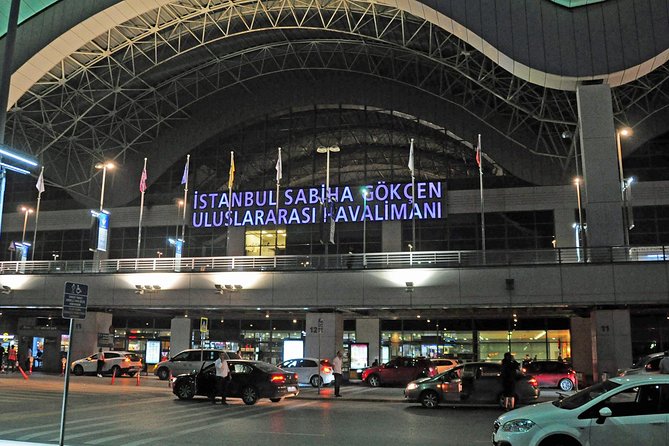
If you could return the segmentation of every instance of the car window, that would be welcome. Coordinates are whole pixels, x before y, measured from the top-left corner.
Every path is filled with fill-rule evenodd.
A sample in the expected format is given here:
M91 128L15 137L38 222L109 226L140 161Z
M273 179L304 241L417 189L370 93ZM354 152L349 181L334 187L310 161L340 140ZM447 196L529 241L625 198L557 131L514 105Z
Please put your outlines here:
M203 353L203 357L205 361L214 361L218 359L219 357L219 352L214 350L205 350L201 353Z
M111 359L120 357L120 354L107 351L109 352L104 352L105 359Z
M313 360L305 359L303 360L302 361L302 367L317 367L317 362Z
M493 364L485 364L481 366L480 366L479 370L477 373L477 377L496 377L500 375L500 368Z
M649 361L645 367L646 370L651 372L658 371L659 369L659 364L661 360L664 357L660 356Z
M246 364L241 363L237 363L232 365L231 369L231 373L236 374L248 374L252 373L253 369L252 367Z
M412 358L402 358L400 362L399 366L404 367L411 367L415 365L415 360Z
M388 367L395 367L397 366L399 362L399 358L396 358L386 363L387 368Z
M295 367L296 361L297 360L291 359L293 360L288 360L283 362L283 363L279 366L285 368L291 367Z
M173 361L186 361L188 357L189 352L181 352L172 358Z
M650 384L624 390L613 395L594 407L597 411L603 407L608 407L612 412L612 417L620 417L646 415L661 413L666 410L662 393L669 392L669 385L662 385ZM593 413L590 417L597 417L598 413Z
M606 380L608 381L601 382L582 390L568 397L553 403L556 406L565 409L575 409L612 390L620 386L621 385L611 380Z

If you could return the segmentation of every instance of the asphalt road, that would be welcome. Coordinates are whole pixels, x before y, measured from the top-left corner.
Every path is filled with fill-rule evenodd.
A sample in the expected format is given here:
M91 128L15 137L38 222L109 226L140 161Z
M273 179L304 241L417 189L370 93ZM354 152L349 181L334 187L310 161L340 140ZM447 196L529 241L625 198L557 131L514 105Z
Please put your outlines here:
M152 376L142 377L139 386L134 378L116 378L114 386L109 378L72 376L66 414L65 445L139 446L144 445L266 445L287 446L362 445L422 445L431 444L469 446L490 445L492 423L501 412L500 408L469 407L425 409L418 405L403 403L402 388L374 388L354 384L342 387L343 398L333 398L332 389L302 388L300 396L275 403L263 399L253 406L247 406L237 399L229 399L229 406L211 405L204 397L182 402L172 394L167 383ZM64 379L58 376L34 374L27 381L18 374L0 376L0 398L4 412L0 426L0 445L9 440L58 445Z

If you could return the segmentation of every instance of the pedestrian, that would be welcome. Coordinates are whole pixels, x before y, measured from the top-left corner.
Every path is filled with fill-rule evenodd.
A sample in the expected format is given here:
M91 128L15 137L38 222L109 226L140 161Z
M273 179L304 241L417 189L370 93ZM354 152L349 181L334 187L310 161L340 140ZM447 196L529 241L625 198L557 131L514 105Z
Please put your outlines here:
M0 346L0 373L1 373L5 372L4 361L5 348L1 345Z
M17 354L14 344L9 349L7 361L8 359L8 367L11 367L12 372L16 372Z
M373 367L377 367L379 365L378 358L375 358L371 366Z
M342 373L343 358L343 354L341 350L338 350L335 357L332 361L334 380L334 393L335 397L341 397L340 388L343 376Z
M219 358L214 362L216 372L214 389L210 395L211 404L216 404L216 396L219 395L222 397L222 405L227 405L226 398L227 388L230 378L230 370L224 352L219 352Z
M100 347L99 350L97 357L97 377L102 377L102 373L104 366L105 361L105 357L104 353Z
M664 356L660 362L659 365L659 369L660 373L665 374L669 374L669 350L668 350L664 352Z
M516 379L519 374L519 365L510 352L506 352L502 361L501 378L502 378L504 401L504 407L507 411L512 410L515 406L515 389Z

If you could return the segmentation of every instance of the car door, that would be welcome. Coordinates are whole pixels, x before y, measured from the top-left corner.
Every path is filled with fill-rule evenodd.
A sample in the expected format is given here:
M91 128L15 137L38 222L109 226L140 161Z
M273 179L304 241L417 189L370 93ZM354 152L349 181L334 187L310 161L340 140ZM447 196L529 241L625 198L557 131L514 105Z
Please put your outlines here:
M115 352L107 351L108 352L104 352L105 362L104 361L103 372L105 373L111 371L112 367L115 365L119 365L120 361L119 359L121 355L120 354Z
M625 446L666 446L668 433L669 385L660 385L650 383L618 392L592 408L587 415L590 419L589 436L590 445ZM612 416L604 417L599 416L601 408L609 408Z
M303 359L301 365L301 372L304 376L305 382L309 382L311 377L319 374L319 370L318 363L311 359Z
M381 383L392 383L396 381L396 376L398 373L398 369L401 358L396 358L381 366L378 371Z
M96 372L97 368L97 362L98 354L94 354L84 359L79 363L83 367L84 373L92 373Z
M290 359L292 360L287 360L280 364L279 367L288 372L294 373L298 373L298 383L304 383L308 382L308 377L305 376L303 369L299 368L297 364L302 362L302 360L294 359Z
M180 353L174 357L170 361L170 368L173 376L191 372L196 361L195 360L199 358L199 351L185 351Z
M498 402L498 397L502 391L501 372L501 367L497 364L482 364L477 367L475 375L474 391L470 396L470 400L473 402L488 403L494 404Z

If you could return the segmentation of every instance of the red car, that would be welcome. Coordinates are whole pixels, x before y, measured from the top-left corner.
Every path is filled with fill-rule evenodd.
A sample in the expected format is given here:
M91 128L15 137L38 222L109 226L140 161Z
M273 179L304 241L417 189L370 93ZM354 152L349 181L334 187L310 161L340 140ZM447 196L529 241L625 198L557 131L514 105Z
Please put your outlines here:
M397 357L387 363L375 367L371 367L363 371L362 376L362 380L371 386L375 387L386 384L405 384L422 377L431 377L436 375L436 367L429 359L423 358L401 357Z
M578 387L578 382L575 371L567 363L556 361L533 361L526 364L523 369L526 374L531 375L537 379L540 387L556 387L564 391L570 391Z

